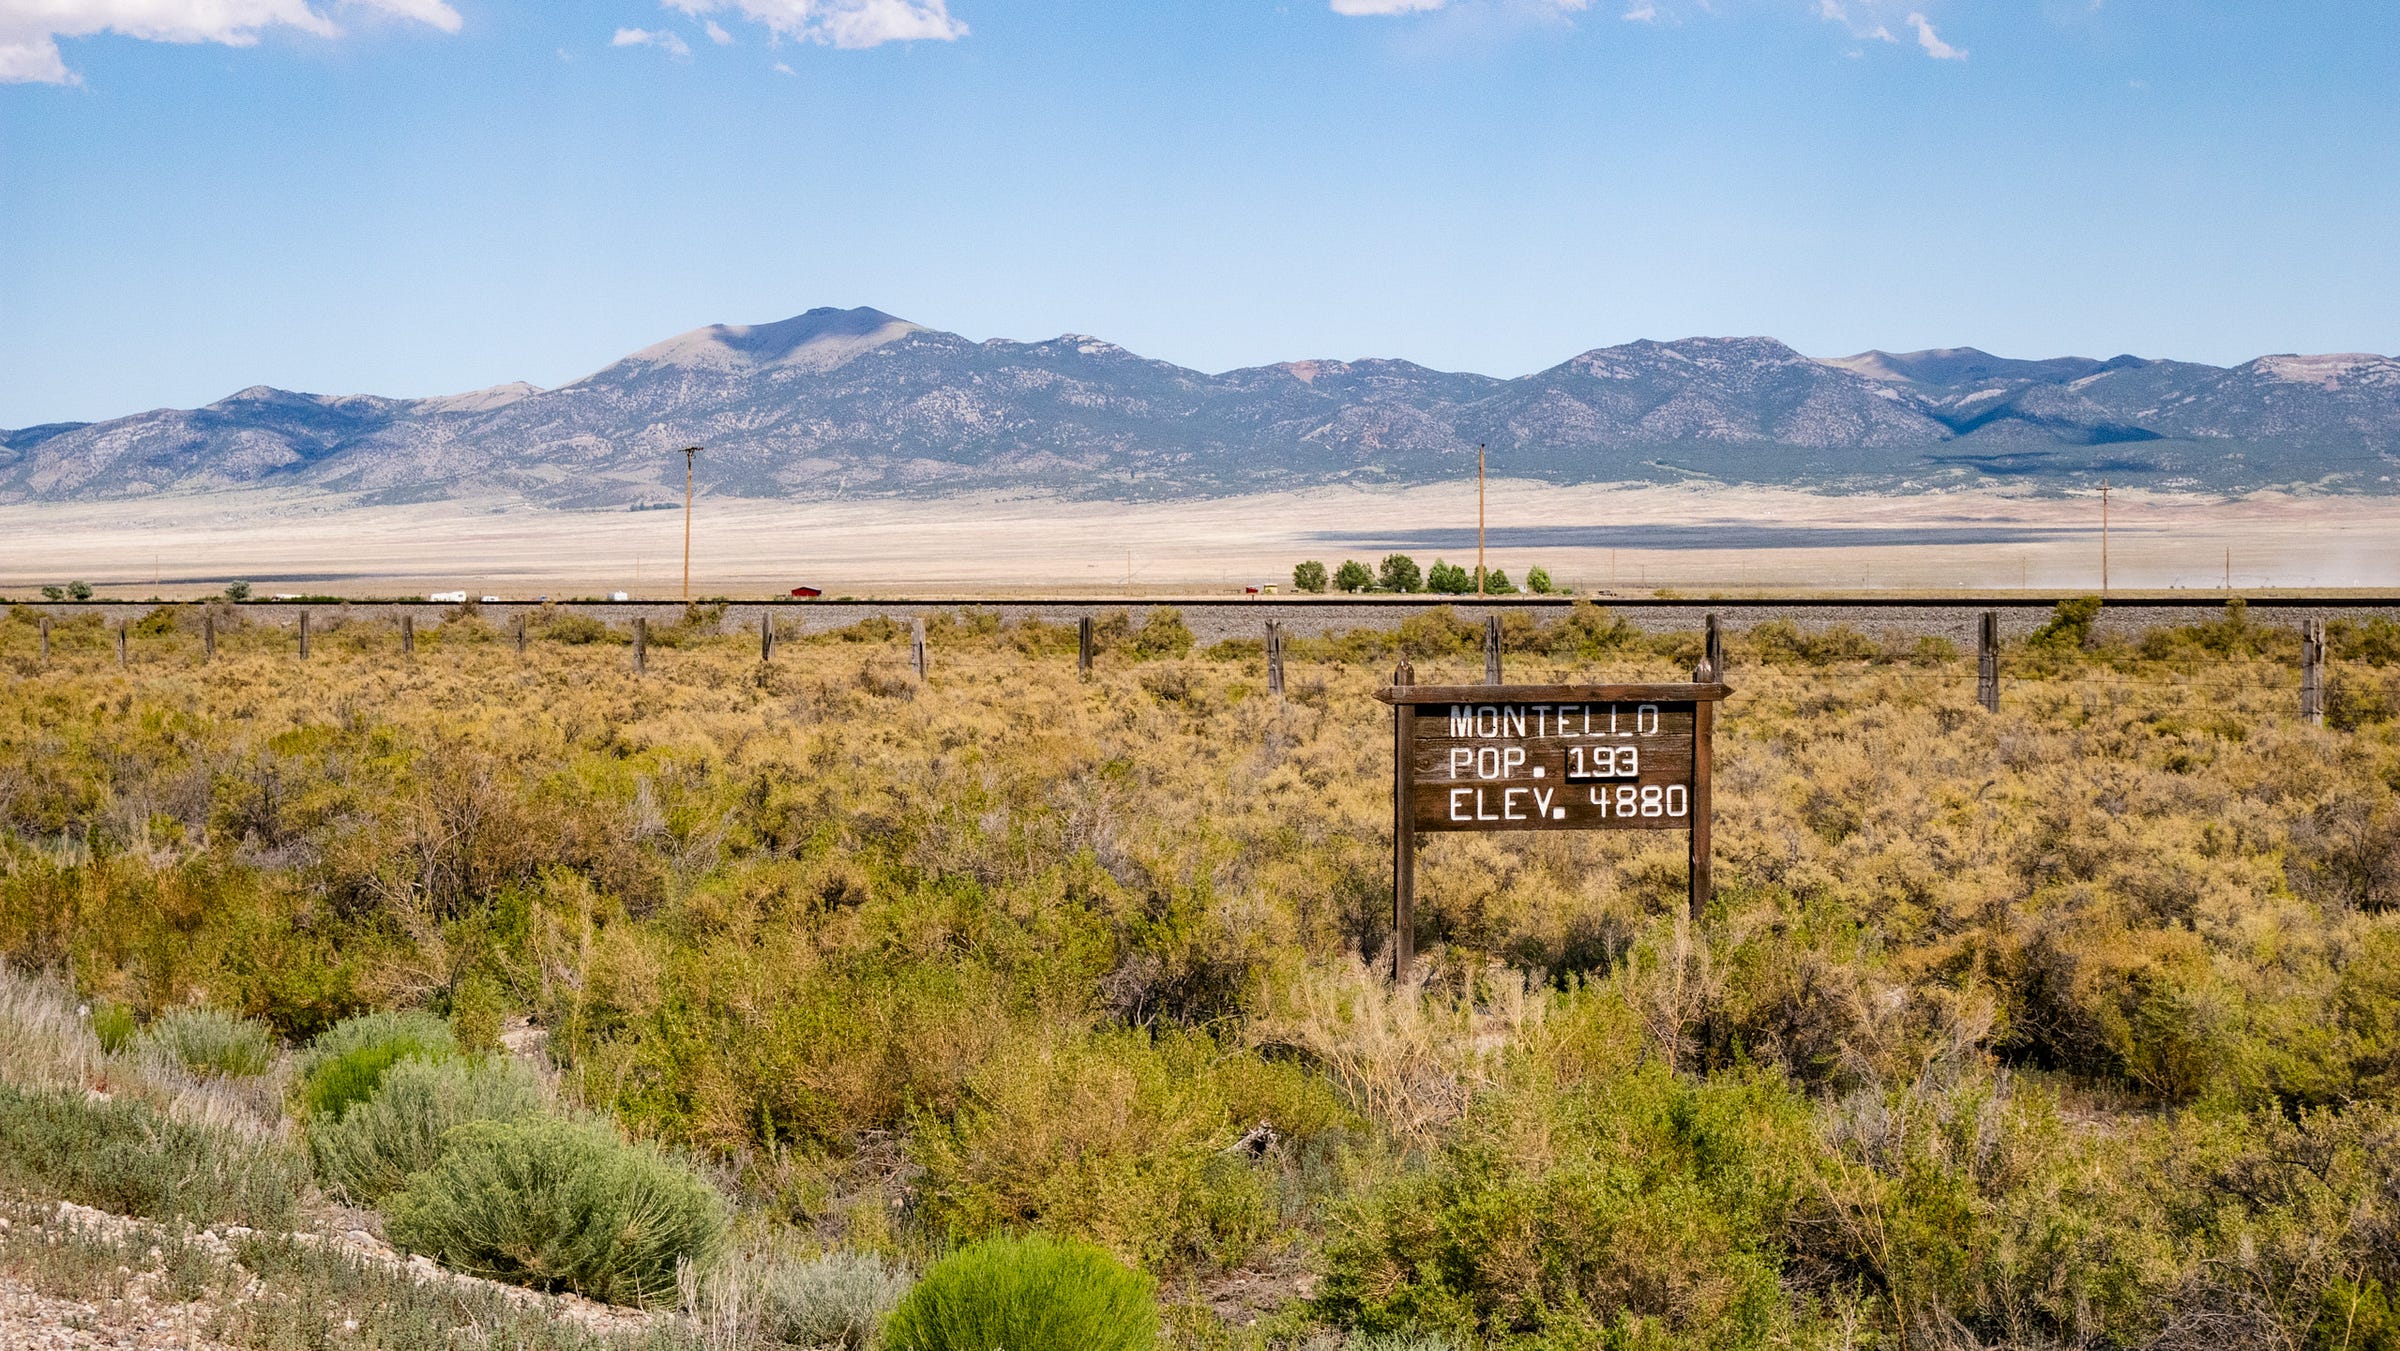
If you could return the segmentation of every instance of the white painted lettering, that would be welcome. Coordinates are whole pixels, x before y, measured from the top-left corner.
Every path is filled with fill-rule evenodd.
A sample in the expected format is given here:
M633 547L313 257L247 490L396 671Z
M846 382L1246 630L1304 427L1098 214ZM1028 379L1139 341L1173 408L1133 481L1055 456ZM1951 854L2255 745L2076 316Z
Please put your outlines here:
M1454 822L1472 819L1462 813L1463 799L1474 790L1466 788L1454 788L1449 791L1449 820Z
M1451 705L1449 715L1449 735L1453 737L1466 737L1473 735L1473 720L1471 708L1463 705Z
M1502 817L1506 820L1521 820L1526 819L1522 810L1517 805L1517 797L1530 791L1520 787L1512 787L1504 790L1503 796Z
M1474 756L1472 748L1454 746L1449 750L1450 776L1454 779L1461 777L1462 768L1471 766Z

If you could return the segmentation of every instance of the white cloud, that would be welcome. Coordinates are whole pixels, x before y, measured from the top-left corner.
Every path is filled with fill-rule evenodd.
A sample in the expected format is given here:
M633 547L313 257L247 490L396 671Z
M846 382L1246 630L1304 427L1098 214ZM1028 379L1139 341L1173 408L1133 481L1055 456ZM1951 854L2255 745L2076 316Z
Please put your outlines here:
M689 58L690 47L680 36L670 31L633 28L618 28L612 38L611 47L655 46L679 58Z
M241 47L255 44L263 30L283 26L328 39L340 35L339 25L303 0L0 0L0 82L76 83L80 78L66 66L55 40L111 32L136 39L175 43L216 43ZM428 25L452 34L463 26L459 13L445 0L344 0L344 7Z
M968 34L967 26L947 13L947 0L661 0L666 7L697 17L729 11L766 27L773 36L850 49L869 48L896 41L953 41Z
M716 45L732 45L735 41L731 34L714 20L706 20L704 24L704 33Z
M1963 49L1954 47L1941 39L1923 13L1911 12L1907 17L1907 22L1915 29L1919 45L1935 60L1966 60L1968 53Z
M1898 41L1887 26L1870 18L1855 19L1844 5L1837 0L1819 0L1818 12L1821 19L1842 25L1854 36L1861 39L1894 43Z
M1620 17L1626 21L1641 22L1651 22L1656 20L1658 12L1652 0L1638 0Z

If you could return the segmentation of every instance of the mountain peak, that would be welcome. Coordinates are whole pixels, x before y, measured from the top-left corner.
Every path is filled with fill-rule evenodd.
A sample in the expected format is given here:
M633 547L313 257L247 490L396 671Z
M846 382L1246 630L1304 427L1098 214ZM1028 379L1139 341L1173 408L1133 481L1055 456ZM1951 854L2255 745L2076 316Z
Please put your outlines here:
M1991 381L2024 381L2063 384L2107 369L2107 364L2089 358L2071 357L2031 360L2003 358L1972 346L1893 353L1877 349L1847 357L1819 359L1820 364L1850 371L1863 377L1887 383L1951 387Z
M688 332L630 355L616 366L640 365L733 373L767 367L788 367L819 371L832 370L863 353L919 331L922 327L875 309L820 307L781 321L755 325L714 325Z

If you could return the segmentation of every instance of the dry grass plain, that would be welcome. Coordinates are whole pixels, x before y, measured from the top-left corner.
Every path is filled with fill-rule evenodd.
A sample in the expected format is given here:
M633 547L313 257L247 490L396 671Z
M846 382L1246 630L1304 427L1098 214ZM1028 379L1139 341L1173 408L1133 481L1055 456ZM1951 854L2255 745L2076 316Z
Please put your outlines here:
M1335 489L1241 498L1125 504L1016 499L777 502L702 498L693 555L695 595L761 596L809 583L836 595L1227 594L1246 584L1287 581L1300 558L1370 560L1392 550L1472 561L1475 495L1469 483L1397 490ZM506 504L433 503L359 508L329 497L235 493L124 503L0 507L0 593L82 577L112 596L203 595L238 577L272 589L362 596L465 589L510 597L602 593L681 594L681 512L569 512ZM1628 593L1663 586L1743 590L1983 588L2096 589L2100 570L2097 497L2047 498L1976 492L1900 497L1841 496L1723 487L1573 486L1498 481L1490 492L1491 564L1518 579L1539 563L1566 585ZM2118 589L2217 588L2228 574L2238 589L2400 587L2400 499L2263 495L2235 500L2120 491L2113 500L2111 581Z
M2004 709L1984 714L1956 650L1786 629L1739 634L1719 740L1718 898L1696 925L1682 919L1680 842L1670 837L1478 836L1430 841L1420 874L1420 979L1394 991L1373 969L1387 932L1389 720L1369 692L1403 651L1429 681L1476 671L1478 628L1423 615L1396 633L1293 641L1290 699L1266 695L1255 642L1195 651L1164 618L1115 635L1091 681L1076 678L1069 630L961 619L936 630L943 661L920 685L889 622L790 644L764 669L745 635L662 630L643 677L616 636L559 617L525 657L476 619L422 629L413 660L378 621L330 627L306 664L279 634L232 630L206 665L185 615L168 614L126 672L96 618L65 627L46 669L24 618L0 626L0 953L147 1018L202 1002L251 1015L294 1041L363 1006L534 1022L573 1100L715 1169L755 1241L923 1261L955 1241L1020 1228L1092 1239L1161 1277L1177 1351L1854 1347L2392 1347L2400 1337L2400 742L2400 629L2344 629L2332 726L2297 719L2289 632L2228 620L2084 645L2072 627L2011 648ZM1509 632L1519 678L1661 678L1689 665L1696 635L1644 636L1591 611Z

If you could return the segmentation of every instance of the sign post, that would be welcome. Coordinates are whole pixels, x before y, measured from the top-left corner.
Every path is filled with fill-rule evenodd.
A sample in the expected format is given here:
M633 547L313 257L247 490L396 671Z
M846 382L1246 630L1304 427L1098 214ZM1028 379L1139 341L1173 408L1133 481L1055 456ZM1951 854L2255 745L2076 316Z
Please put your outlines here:
M1689 836L1690 912L1697 919L1711 892L1711 762L1714 706L1731 692L1705 664L1692 682L1655 684L1419 686L1405 662L1377 698L1393 706L1395 716L1394 977L1404 977L1413 958L1414 852L1418 833L1535 830L1678 830Z

